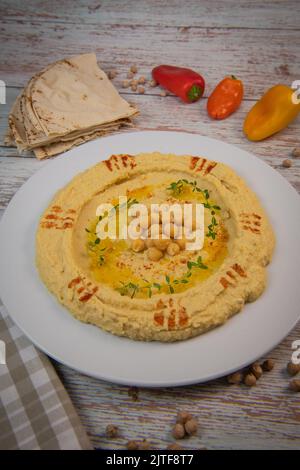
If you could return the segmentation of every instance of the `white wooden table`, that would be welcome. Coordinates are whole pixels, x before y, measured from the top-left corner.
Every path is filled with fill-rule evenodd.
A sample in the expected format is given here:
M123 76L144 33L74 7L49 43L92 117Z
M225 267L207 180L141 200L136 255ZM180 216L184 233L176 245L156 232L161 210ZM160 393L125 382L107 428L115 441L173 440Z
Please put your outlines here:
M261 143L251 143L244 138L241 129L245 113L269 86L281 82L291 85L292 81L300 78L300 2L296 0L261 1L257 0L190 0L186 2L178 0L152 1L148 0L42 1L18 1L0 0L0 79L5 81L7 86L7 105L0 105L1 114L0 129L2 139L10 106L26 80L48 63L73 54L94 51L103 70L117 69L119 73L114 82L125 98L137 104L141 112L136 122L137 129L156 129L183 130L221 139L254 153L282 174L300 192L300 159L294 160L292 168L282 168L282 160L290 157L293 148L300 145L300 119L279 134ZM300 396L288 390L288 378L285 367L291 356L291 342L300 338L300 324L270 355L276 362L275 370L263 376L256 387L250 389L243 386L228 386L224 379L201 385L179 388L135 391L89 378L59 364L55 366L70 395L95 446L108 449L123 448L128 439L148 438L154 448L164 449L172 440L170 432L177 410L186 409L198 416L201 426L199 435L182 443L187 448L229 449L248 448L300 448ZM146 95L138 95L120 87L131 64L137 64L138 74L148 77L153 66L160 63L170 63L190 67L201 72L208 82L205 97L200 103L185 106L172 96L160 97L158 88L146 88ZM14 148L0 147L0 216L13 195L26 179L46 163L37 161L31 153L26 157L20 157ZM216 83L227 74L234 74L245 82L245 98L239 111L227 120L213 123L206 114L206 98ZM113 440L105 438L105 426L112 423L120 427L122 437Z

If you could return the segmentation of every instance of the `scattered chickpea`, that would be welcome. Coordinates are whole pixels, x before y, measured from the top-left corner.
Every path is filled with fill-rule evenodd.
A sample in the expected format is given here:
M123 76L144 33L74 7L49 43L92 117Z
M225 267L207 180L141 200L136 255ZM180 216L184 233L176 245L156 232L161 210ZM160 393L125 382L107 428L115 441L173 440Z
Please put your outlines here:
M242 373L238 371L234 373L227 376L227 382L230 384L237 384L241 383L242 379Z
M158 249L154 246L152 247L150 247L147 251L147 255L149 260L152 261L159 261L163 256L163 252Z
M109 79L113 79L117 76L117 72L114 70L110 71L109 70L108 75Z
M292 156L296 158L299 158L300 156L300 147L296 148L294 148L292 152Z
M134 75L131 71L127 73L127 77L128 79L132 79Z
M169 243L166 250L168 255L170 256L174 256L180 252L180 248L179 245L174 242L170 242L172 243Z
M295 364L291 362L290 361L287 365L287 370L289 374L289 375L293 376L297 374L299 371L300 373L300 364Z
M282 165L283 167L288 168L292 166L292 161L289 159L285 159L284 161L283 159Z
M300 392L300 380L298 379L293 379L292 381L291 379L289 386L290 390L294 391L295 392Z
M167 96L167 92L164 90L163 89L160 93L161 98L162 97L166 97Z
M179 423L184 424L193 417L192 416L192 415L186 411L179 411L177 415L176 422Z
M132 79L130 82L130 85L133 86L137 86L138 85L138 81L136 79Z
M254 374L250 373L246 374L246 375L244 379L244 384L250 387L251 387L255 385L257 380Z
M180 446L176 443L171 443L173 444L169 444L167 447L167 450L183 450L183 447Z
M114 438L118 436L119 432L119 430L117 426L113 425L108 425L106 428L106 433L107 437L112 438Z
M131 89L133 92L137 91L137 86L135 85L131 85Z
M128 80L124 80L122 83L122 88L128 88L129 86L129 81Z
M145 92L145 88L141 86L138 86L137 90L139 94L144 94Z
M157 86L157 82L155 80L151 80L149 84L150 84L151 87L156 87Z
M137 73L138 70L136 65L132 65L130 68L130 70L133 74Z
M263 362L261 368L262 366L263 371L267 371L267 372L272 370L274 368L275 362L275 361L271 359L268 359Z
M128 441L126 446L128 450L138 450L139 448L139 443L137 441L131 440L129 441Z
M143 439L143 440L139 442L138 447L139 450L149 450L150 448L150 444L148 440L147 439Z
M146 82L146 80L144 76L140 76L142 77L139 77L138 82L140 84L145 84Z
M257 361L250 366L250 370L252 374L256 377L257 380L262 376L263 372L262 368Z
M185 429L182 423L176 423L174 427L173 426L172 434L175 439L183 439L185 436Z
M131 246L132 250L137 253L143 251L145 248L145 244L144 240L138 239L134 240L133 239Z
M194 418L190 418L184 425L184 427L186 432L189 436L194 435L197 433L198 429L198 424L196 419Z

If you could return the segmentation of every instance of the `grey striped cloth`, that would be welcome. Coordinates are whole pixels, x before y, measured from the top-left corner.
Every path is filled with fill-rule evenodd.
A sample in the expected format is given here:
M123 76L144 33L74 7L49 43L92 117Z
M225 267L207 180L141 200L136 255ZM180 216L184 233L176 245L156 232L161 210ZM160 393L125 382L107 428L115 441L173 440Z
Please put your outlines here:
M67 393L48 358L42 353L36 349L9 317L5 309L1 304L0 309L0 450L23 449L92 449L91 444ZM6 349L6 360L4 355Z

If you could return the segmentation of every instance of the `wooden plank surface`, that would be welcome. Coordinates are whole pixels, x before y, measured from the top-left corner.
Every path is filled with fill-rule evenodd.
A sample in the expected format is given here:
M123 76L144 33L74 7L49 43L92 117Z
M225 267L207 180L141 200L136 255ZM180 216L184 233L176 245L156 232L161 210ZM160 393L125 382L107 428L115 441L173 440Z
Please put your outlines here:
M269 87L270 83L283 82L290 85L297 77L297 59L300 47L300 36L297 30L277 30L276 32L262 29L192 28L183 31L177 27L169 27L137 25L133 28L129 25L118 25L71 24L65 24L61 31L55 23L32 20L17 25L17 35L14 23L2 19L0 23L2 59L0 65L0 77L10 86L23 86L30 77L50 62L73 54L95 51L100 64L105 71L117 67L119 76L115 83L119 86L133 63L137 65L140 73L148 77L154 65L158 63L170 63L192 67L204 74L207 82L206 97L221 77L227 74L235 74L245 82L245 99L257 99ZM152 89L153 95L159 91ZM23 48L26 43L26 55Z
M46 22L53 21L56 25L69 23L74 24L128 25L133 29L140 25L158 25L164 28L171 26L182 27L215 28L220 27L254 29L298 29L300 6L298 0L216 0L190 0L186 2L179 0L164 1L150 0L95 0L91 1L81 0L64 0L40 1L32 0L20 1L2 0L0 7L0 17L6 20L16 21L20 24L29 20L36 20Z
M177 0L169 1L123 0L79 1L1 1L0 5L0 78L7 83L7 106L0 105L0 143L3 139L9 108L21 88L31 75L50 62L72 54L94 50L101 65L106 71L115 68L119 73L114 82L125 98L135 103L142 113L136 120L136 129L183 130L220 139L254 153L278 171L300 192L300 160L293 159L293 167L282 168L282 159L289 158L293 148L300 145L299 118L289 128L267 140L259 143L251 143L244 138L241 129L245 114L266 88L278 82L289 84L299 78L300 48L300 2L296 0L268 1L209 0L184 2ZM133 398L137 391L89 378L55 362L56 368L69 392L95 446L108 449L123 448L128 439L149 438L153 448L164 449L172 440L170 432L178 409L187 409L199 417L200 425L199 436L184 441L183 446L190 448L300 448L300 432L299 395L289 392L285 365L291 359L291 341L300 338L300 324L270 355L277 361L274 371L264 375L256 387L249 389L244 386L228 386L224 379L191 387L152 390L139 389L137 402ZM206 97L217 82L227 73L234 73L244 79L246 95L239 112L222 122L211 121L206 114L206 98L192 105L183 105L174 96L159 97L160 88L146 88L145 95L134 94L120 87L131 64L137 64L140 74L149 77L152 66L162 62L177 63L202 71L207 79ZM18 155L16 149L0 146L0 217L12 196L22 184L46 162L38 162L30 152L25 158ZM118 424L123 435L113 441L105 437L106 424Z

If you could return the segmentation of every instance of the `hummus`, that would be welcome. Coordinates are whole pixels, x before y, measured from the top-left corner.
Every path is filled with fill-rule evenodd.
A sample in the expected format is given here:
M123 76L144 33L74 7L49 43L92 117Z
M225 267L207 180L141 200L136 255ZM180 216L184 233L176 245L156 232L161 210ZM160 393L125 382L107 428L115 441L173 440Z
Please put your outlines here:
M151 154L125 155L114 155L73 178L69 184L57 193L41 218L36 236L36 258L39 274L48 288L67 309L80 321L96 325L111 333L139 340L173 341L186 339L200 334L223 323L242 309L245 303L256 300L264 291L266 284L266 266L271 259L275 242L273 232L267 217L257 197L240 177L227 165L196 156L164 155L156 152ZM147 205L164 203L193 204L200 203L204 205L204 245L199 250L188 250L181 246L175 250L167 249L162 256L155 259L150 256L150 244L140 240L141 248L134 250L131 241L122 237L99 239L97 235L97 224L99 220L95 213L99 204L110 203L119 212L118 199L120 195L128 197L126 211L137 202Z

